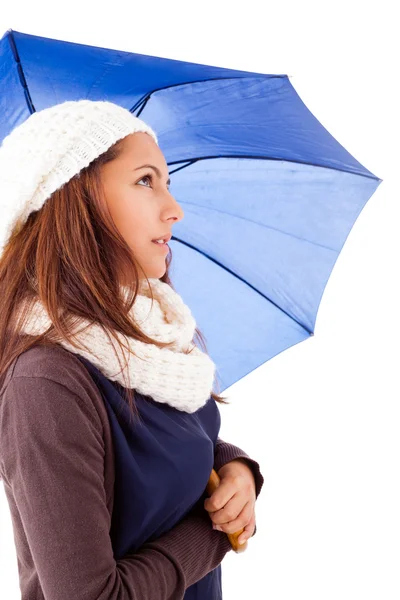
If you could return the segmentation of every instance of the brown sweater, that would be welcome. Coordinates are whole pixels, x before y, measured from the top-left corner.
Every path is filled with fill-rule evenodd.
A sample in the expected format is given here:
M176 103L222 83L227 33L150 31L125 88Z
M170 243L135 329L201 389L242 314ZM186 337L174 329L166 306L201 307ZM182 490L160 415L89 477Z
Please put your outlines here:
M9 368L0 395L0 472L9 506L13 527L22 600L155 600L182 600L186 589L220 564L231 547L226 534L212 529L210 517L203 507L197 507L173 528L155 541L144 544L140 550L117 561L113 557L110 532L115 474L112 436L106 408L96 385L84 366L75 355L62 348L34 347L17 358ZM235 458L244 458L253 470L258 497L264 480L257 462L249 458L243 450L218 439L214 466L216 470Z

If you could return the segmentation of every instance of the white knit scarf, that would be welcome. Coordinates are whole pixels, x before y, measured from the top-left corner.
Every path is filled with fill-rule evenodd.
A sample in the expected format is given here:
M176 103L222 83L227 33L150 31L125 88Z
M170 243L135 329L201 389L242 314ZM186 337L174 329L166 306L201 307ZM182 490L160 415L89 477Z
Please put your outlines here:
M65 348L86 358L109 379L126 386L126 369L129 373L131 387L158 402L167 404L181 411L191 413L195 412L206 404L211 394L215 372L214 362L192 342L196 324L195 320L188 306L184 304L180 295L167 284L155 278L148 278L154 298L153 306L148 286L146 280L141 280L139 292L129 314L143 332L157 341L174 342L173 346L168 348L159 348L153 344L148 344L117 333L118 338L133 352L124 351L127 361L127 366L117 343L111 343L106 334L97 323L92 324L88 321L80 321L85 326L73 335L75 340L86 349L78 349L64 339L59 342ZM22 331L29 335L37 335L46 331L51 324L48 314L41 302L37 299L23 326ZM124 368L122 372L115 354L117 352ZM122 288L124 295L128 288ZM190 349L190 353L184 353Z

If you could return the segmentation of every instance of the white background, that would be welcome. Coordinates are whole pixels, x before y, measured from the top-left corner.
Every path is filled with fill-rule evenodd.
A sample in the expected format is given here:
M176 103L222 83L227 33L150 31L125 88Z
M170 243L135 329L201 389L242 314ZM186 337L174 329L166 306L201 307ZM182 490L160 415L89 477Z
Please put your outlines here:
M236 69L290 75L291 82L306 105L335 138L368 169L384 180L361 213L338 259L321 302L314 337L284 352L225 391L232 405L221 408L222 422L221 437L239 446L259 461L266 483L257 503L257 533L244 554L229 553L223 561L224 600L251 598L274 600L400 599L400 473L399 293L399 186L396 179L399 171L399 99L398 72L400 51L397 20L389 7L395 2L257 2L249 0L243 3L215 1L188 2L69 2L47 5L41 0L32 3L25 0L0 9L0 37L8 29L65 40ZM18 576L11 523L3 487L0 483L0 585L7 600L19 599Z

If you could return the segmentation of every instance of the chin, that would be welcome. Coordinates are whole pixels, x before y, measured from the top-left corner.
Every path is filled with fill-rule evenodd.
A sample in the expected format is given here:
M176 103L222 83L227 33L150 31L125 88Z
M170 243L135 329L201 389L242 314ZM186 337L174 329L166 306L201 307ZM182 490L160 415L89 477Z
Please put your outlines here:
M160 278L165 274L166 270L166 266L165 264L163 268L156 269L152 269L146 270L146 274L148 278L155 278L159 279Z

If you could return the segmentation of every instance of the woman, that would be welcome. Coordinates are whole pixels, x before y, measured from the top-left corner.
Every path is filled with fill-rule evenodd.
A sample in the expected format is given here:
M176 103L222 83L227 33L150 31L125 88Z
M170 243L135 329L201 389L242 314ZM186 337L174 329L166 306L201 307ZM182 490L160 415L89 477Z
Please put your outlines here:
M119 598L209 600L221 599L221 562L231 547L226 534L245 528L242 538L248 539L255 533L255 501L264 482L257 463L240 449L219 439L220 415L217 404L225 401L212 390L216 371L190 310L173 288L167 272L172 258L164 240L169 240L175 223L183 219L183 211L169 191L168 167L151 128L127 110L113 103L83 100L66 102L35 113L13 130L0 147L0 177L2 214L0 284L3 310L0 319L0 472L10 509L17 554L22 600L113 600ZM222 480L217 490L208 499L205 489L213 466ZM203 349L193 342L196 333Z

